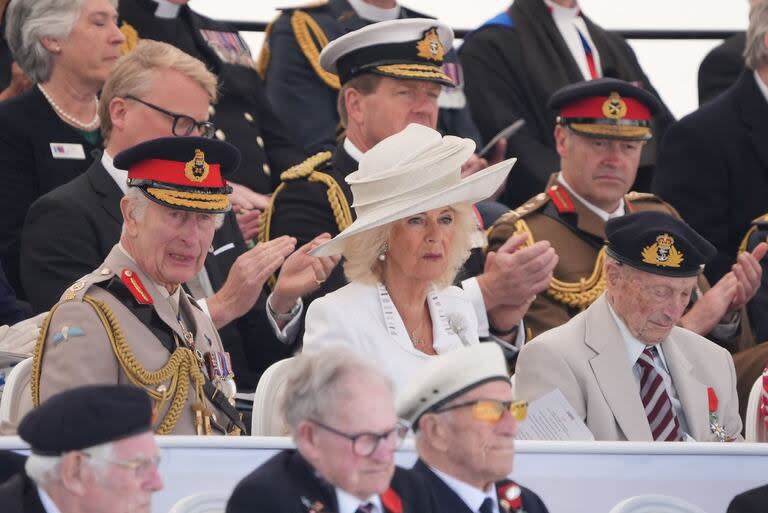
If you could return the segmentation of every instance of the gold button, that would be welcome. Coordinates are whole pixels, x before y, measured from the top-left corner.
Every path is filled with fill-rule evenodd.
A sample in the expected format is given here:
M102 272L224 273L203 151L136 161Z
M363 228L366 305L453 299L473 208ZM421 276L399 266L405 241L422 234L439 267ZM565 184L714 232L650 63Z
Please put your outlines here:
M100 270L100 274L105 275L107 275L111 273L111 271L109 268L105 267Z
M130 277L132 276L132 272L130 270L126 270L125 272L125 276Z
M268 176L271 174L271 170L269 165L265 163L262 167L264 173Z
M215 116L216 111L214 106L213 105L209 105L208 110L209 115L211 116Z
M264 142L262 137L261 136L257 136L256 139L257 144L263 149L264 149Z
M217 129L215 132L215 137L219 140L224 141L226 138L225 134L222 129Z
M254 118L251 113L247 112L244 113L244 118L250 123L254 122Z

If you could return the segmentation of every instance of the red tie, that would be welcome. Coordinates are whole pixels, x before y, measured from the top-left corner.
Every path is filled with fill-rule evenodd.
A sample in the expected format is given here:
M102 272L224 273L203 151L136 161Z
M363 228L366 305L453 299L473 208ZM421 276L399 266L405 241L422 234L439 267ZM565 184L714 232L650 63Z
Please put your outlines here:
M576 28L578 34L584 50L586 59L591 77L592 80L599 78L594 57L592 48L587 39L582 33L581 31Z
M640 384L640 393L654 441L681 441L681 431L679 421L675 413L663 382L663 378L656 369L654 365L654 356L657 351L655 347L647 347L636 361L641 371Z

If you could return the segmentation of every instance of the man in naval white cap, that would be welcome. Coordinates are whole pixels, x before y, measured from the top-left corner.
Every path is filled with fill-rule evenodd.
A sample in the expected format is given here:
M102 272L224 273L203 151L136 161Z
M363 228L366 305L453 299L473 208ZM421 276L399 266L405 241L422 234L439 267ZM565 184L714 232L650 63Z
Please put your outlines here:
M397 402L397 415L409 423L416 434L416 446L419 458L412 470L423 475L431 489L439 510L455 513L507 513L524 511L528 513L547 513L547 509L537 494L506 478L512 470L514 457L514 440L519 422L525 419L527 403L512 401L512 389L502 351L497 344L483 343L456 350L430 362L399 396Z

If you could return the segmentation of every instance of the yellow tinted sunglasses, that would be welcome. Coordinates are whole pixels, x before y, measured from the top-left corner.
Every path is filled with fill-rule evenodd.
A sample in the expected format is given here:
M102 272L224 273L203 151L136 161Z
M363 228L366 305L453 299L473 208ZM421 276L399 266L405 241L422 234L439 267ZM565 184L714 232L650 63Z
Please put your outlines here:
M496 422L500 421L503 415L504 411L509 411L516 421L521 422L525 420L527 416L528 403L525 401L502 401L490 399L481 399L447 406L434 411L440 413L451 410L466 407L471 407L473 417L479 420L489 422Z

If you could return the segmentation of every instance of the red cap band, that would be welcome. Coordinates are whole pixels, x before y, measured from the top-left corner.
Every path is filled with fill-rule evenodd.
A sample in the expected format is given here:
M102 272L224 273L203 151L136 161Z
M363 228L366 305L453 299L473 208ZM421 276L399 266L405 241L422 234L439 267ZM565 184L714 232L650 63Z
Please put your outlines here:
M203 162L206 167L194 168L189 163L160 159L149 159L137 163L129 168L128 179L148 180L175 185L203 188L222 188L226 186L226 182L222 177L219 164L208 164Z
M646 121L651 121L651 114L648 108L641 102L634 98L621 96L621 99L626 106L626 113L621 117L607 116L604 112L604 107L609 98L608 96L594 96L578 100L563 107L560 112L560 116L564 118L616 119Z

